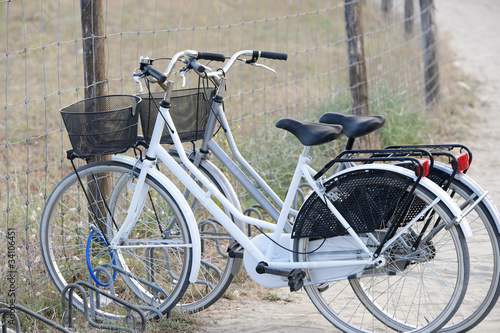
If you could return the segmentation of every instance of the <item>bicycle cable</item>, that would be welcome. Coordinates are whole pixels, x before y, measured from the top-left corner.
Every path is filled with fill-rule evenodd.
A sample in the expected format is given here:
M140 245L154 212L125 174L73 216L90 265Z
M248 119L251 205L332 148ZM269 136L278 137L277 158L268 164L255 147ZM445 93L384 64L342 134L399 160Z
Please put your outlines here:
M159 112L160 107L156 101L150 88L150 84L148 80L145 80L147 89L148 89L148 93L151 101L153 101L154 105L158 110L158 114L160 114L164 121L170 133L174 133L174 132L168 124L165 117L164 116L161 112Z
M170 60L173 58L169 57L161 57L159 58L151 59L151 65L154 61L161 60Z
M198 90L200 86L200 82L201 80L203 87L202 87L206 99L209 100L208 95L207 97L206 92L209 88L208 89L205 85L205 80L208 87L209 81L208 77L199 77L198 88ZM213 108L212 104L210 104L210 112L214 115L216 119L219 124L219 126L215 132L214 131L213 137L214 135L215 137L222 127L222 124L220 118L217 114ZM222 104L222 107L224 107L224 104Z
M253 225L257 230L272 242L279 247L289 252L296 254L302 254L304 255L311 254L317 251L323 246L326 241L326 238L321 237L319 237L323 239L322 243L315 249L311 251L305 252L296 251L285 247L274 240L269 236L259 227L255 225Z

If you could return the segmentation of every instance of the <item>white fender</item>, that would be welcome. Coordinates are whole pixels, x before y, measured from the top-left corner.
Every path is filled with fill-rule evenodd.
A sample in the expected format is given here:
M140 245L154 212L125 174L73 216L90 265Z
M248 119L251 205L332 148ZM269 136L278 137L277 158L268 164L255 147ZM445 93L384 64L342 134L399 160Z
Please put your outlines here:
M427 189L435 194L448 208L455 217L460 216L461 210L443 189L430 180L423 177L419 183ZM361 165L349 168L334 175L330 178L333 178L343 174L343 173L350 172L357 170L364 170L368 169L379 170L386 170L406 176L411 178L415 180L418 178L413 171L405 168L387 164L371 164L369 165ZM472 231L468 223L464 217L460 222L460 226L466 238L472 236Z
M461 172L456 172L455 179L459 181L469 188L479 197L485 192L475 181L465 174ZM490 197L488 195L483 198L482 202L485 206L488 211L491 215L495 223L497 233L500 233L500 214L496 206ZM453 170L450 166L439 162L435 162L433 167L448 174L451 174Z
M155 168L150 168L148 174L150 175L158 181L167 189L179 206L185 217L190 234L193 246L192 250L193 256L193 262L189 279L190 283L196 283L200 267L201 259L201 241L196 221L190 206L180 191L168 178ZM142 167L142 162L138 161L137 159L122 155L112 155L112 160L140 168Z

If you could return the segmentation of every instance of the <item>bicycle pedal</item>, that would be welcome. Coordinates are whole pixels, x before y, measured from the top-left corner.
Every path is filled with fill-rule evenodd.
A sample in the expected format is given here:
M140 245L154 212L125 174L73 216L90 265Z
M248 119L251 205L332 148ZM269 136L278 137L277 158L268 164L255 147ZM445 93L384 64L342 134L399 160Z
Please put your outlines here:
M318 284L316 287L317 290L321 293L325 291L329 288L329 284L325 282L325 283Z
M229 258L243 258L243 248L238 242L234 242L230 244L227 250Z
M236 251L230 250L228 253L229 257L232 258L243 258L244 252L240 251Z
M303 286L304 285L303 280L305 276L305 272L299 269L294 269L289 273L288 278L288 286L290 287L290 291L292 292L300 290Z

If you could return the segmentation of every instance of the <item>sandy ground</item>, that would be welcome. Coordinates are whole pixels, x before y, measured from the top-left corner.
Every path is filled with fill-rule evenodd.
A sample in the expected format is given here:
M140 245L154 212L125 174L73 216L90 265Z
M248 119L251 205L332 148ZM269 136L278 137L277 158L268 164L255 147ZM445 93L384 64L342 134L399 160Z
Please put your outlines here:
M473 128L471 137L465 139L464 143L472 149L474 160L469 175L480 185L489 191L489 195L499 208L500 198L500 176L497 171L499 159L500 129L500 41L498 20L500 16L500 0L436 0L437 18L441 31L451 35L453 50L462 70L476 80L478 84L476 94L478 99L473 110L479 118L478 122L471 125ZM495 307L489 315L473 332L500 332L500 302Z
M463 143L471 147L474 154L474 163L470 175L482 186L490 191L490 195L495 202L500 202L500 175L496 172L498 157L494 152L498 151L497 145L500 141L500 81L500 41L498 23L500 16L500 0L436 0L437 18L441 33L451 34L453 49L456 53L456 58L462 70L478 81L477 96L478 100L473 111L478 113L479 121L473 125L472 135L464 139ZM259 297L235 296L234 300L222 299L210 308L196 315L204 332L322 332L335 330L316 310L303 291L291 294L286 289L274 290L281 298L291 300L287 302L283 301L273 302L263 300ZM497 305L490 314L473 332L498 332L500 320L500 305ZM263 289L250 286L244 293L262 292ZM279 322L271 317L272 310L279 315Z

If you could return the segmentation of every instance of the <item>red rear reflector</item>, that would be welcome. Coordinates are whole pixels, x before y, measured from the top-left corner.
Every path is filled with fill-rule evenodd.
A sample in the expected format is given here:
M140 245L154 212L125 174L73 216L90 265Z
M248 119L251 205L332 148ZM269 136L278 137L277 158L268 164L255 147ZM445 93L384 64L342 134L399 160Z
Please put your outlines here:
M430 169L429 164L429 160L427 159L419 159L420 164L422 165L423 171L423 176L421 177L425 177L428 176ZM420 166L417 165L416 174L418 177L420 174Z
M468 169L469 167L469 155L466 153L461 153L463 154L455 155L455 157L458 162L458 171L463 171Z

